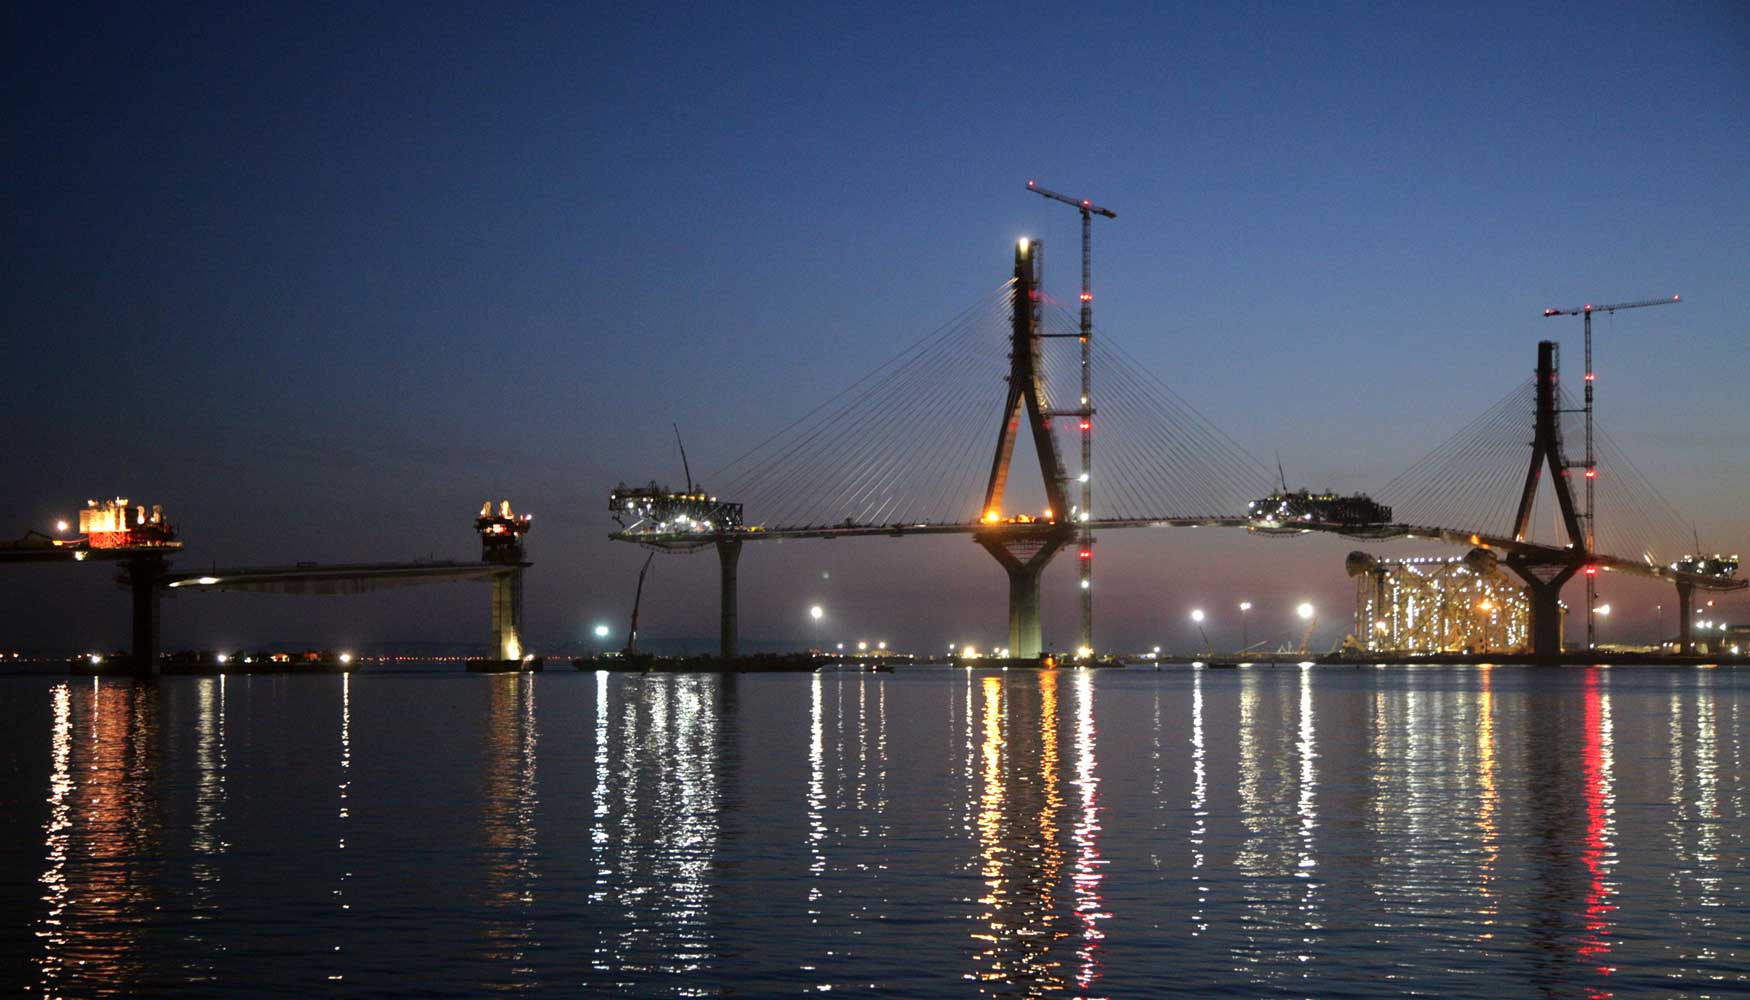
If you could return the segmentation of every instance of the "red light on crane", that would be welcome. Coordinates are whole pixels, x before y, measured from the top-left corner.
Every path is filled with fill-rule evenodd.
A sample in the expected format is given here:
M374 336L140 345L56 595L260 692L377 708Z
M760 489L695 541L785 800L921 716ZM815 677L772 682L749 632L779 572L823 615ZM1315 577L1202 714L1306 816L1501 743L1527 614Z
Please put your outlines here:
M1080 300L1086 302L1092 300L1092 294L1088 292L1080 293Z
M1586 373L1584 380L1587 382L1591 382L1595 381L1595 373Z
M1585 473L1585 478L1590 479L1596 479L1596 469L1587 469Z
M1089 430L1091 427L1091 423L1085 419L1080 422L1080 430Z
M1086 560L1091 559L1091 550L1083 549L1079 553L1079 558Z
M1588 565L1585 569L1585 575L1590 576L1597 576L1597 566Z

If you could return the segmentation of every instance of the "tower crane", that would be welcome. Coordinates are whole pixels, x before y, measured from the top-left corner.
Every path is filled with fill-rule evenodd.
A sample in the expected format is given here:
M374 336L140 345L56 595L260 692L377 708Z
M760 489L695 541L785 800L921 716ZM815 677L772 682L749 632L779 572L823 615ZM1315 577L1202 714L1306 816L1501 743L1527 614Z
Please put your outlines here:
M1081 390L1079 408L1063 413L1079 417L1081 449L1080 502L1077 515L1081 525L1079 550L1080 626L1078 653L1091 656L1093 647L1092 622L1092 531L1089 523L1091 516L1091 447L1093 406L1091 402L1090 345L1092 317L1091 266L1091 219L1095 215L1115 220L1115 213L1086 199L1076 199L1040 186L1029 179L1027 189L1042 196L1074 207L1080 212L1082 236L1082 286L1080 296L1080 356Z
M1678 303L1681 297L1675 294L1670 297L1604 305L1587 305L1569 309L1549 308L1542 313L1546 317L1577 315L1583 316L1584 334L1584 421L1585 427L1584 496L1587 555L1595 551L1595 520L1594 489L1597 472L1594 445L1594 426L1593 403L1595 375L1592 358L1592 315L1598 312L1614 314L1614 311ZM1596 571L1589 566L1586 573L1586 617L1587 649L1595 646Z

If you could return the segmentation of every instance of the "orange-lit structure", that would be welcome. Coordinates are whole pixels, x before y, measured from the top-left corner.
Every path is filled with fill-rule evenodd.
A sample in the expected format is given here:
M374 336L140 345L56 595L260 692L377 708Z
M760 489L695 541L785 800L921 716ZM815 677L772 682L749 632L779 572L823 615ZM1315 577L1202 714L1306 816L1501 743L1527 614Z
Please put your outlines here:
M109 549L171 546L176 540L176 529L165 519L162 505L152 505L149 514L145 505L135 505L130 518L130 502L127 498L117 497L110 500L89 499L79 513L79 533L87 547L94 549ZM79 544L75 541L66 544Z

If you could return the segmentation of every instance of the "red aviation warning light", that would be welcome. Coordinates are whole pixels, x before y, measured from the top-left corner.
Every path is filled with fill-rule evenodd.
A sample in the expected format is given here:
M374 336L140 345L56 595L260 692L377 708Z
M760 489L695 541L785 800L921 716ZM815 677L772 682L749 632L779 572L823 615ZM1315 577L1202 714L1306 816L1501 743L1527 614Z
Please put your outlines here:
M1585 568L1585 576L1597 576L1597 567L1594 565L1587 565Z

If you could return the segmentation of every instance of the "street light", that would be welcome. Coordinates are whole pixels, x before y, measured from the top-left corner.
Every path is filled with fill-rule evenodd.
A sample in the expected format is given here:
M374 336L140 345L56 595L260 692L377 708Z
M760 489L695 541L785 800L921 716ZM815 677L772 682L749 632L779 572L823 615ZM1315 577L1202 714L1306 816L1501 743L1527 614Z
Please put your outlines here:
M1209 655L1213 655L1212 645L1210 644L1202 624L1205 619L1205 614L1202 609L1198 608L1192 610L1190 614L1193 621L1197 625L1200 636L1202 637L1206 647L1206 651Z
M1296 609L1296 613L1300 618L1308 623L1304 631L1300 645L1300 652L1304 654L1313 631L1316 627L1316 610L1310 602L1301 602Z
M1242 635L1241 652L1243 654L1249 646L1247 639L1247 619L1248 613L1253 607L1252 602L1248 601L1241 601L1238 606L1241 614Z
M824 616L824 609L819 605L812 605L808 611L809 617L814 621L819 622Z

